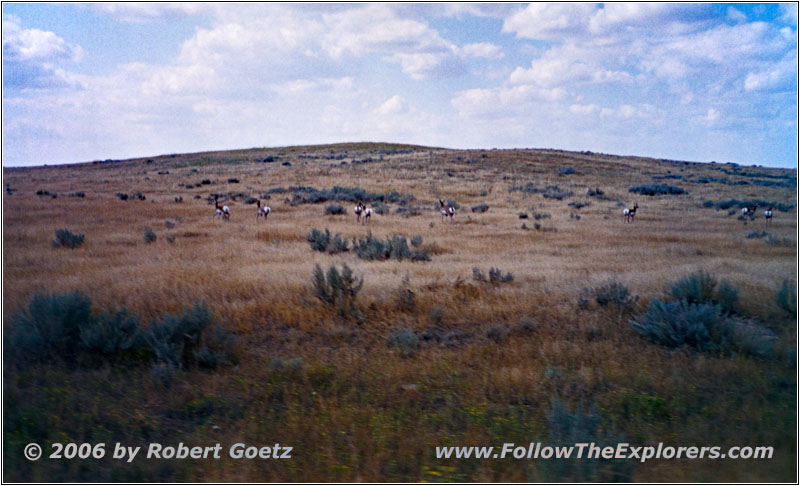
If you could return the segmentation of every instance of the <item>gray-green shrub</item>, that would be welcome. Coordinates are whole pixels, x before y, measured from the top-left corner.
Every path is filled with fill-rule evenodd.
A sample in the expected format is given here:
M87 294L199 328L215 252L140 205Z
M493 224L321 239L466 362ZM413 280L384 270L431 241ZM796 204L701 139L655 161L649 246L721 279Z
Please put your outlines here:
M681 300L685 300L689 303L712 302L714 299L714 291L717 284L717 280L707 272L702 269L692 274L685 276L670 286L669 294L676 299Z
M85 234L75 234L66 229L60 229L55 231L55 239L52 243L54 247L64 247L72 249L79 247L84 243L85 238Z
M12 341L14 354L18 357L20 362L47 361L62 359L69 363L74 362L79 352L81 327L91 319L91 299L78 291L65 294L37 294L32 297L27 310L16 317L13 327Z
M702 351L720 351L728 349L732 343L734 326L731 320L723 314L720 306L707 303L693 303L683 300L665 302L658 299L653 299L644 314L631 321L634 330L654 342L672 348L687 345Z
M679 300L684 300L690 303L705 303L718 304L724 312L733 313L737 311L738 291L730 282L723 280L720 282L710 274L702 269L692 274L686 276L671 285L668 294Z
M113 312L102 312L94 318L86 321L80 325L80 341L83 348L90 352L104 355L112 359L116 357L118 353L132 349L137 344L140 337L139 321L137 317L129 313L126 308Z
M387 338L387 345L391 348L397 349L405 356L409 356L415 352L419 346L419 338L411 328L401 328L392 331Z
M332 254L349 251L347 244L347 240L341 237L341 234L338 233L332 236L328 228L323 232L315 228L313 228L305 237L314 251L325 252Z
M144 241L147 243L151 243L156 241L157 240L157 236L150 226L145 228L144 237Z
M342 215L346 213L345 209L343 206L339 205L328 205L325 209L324 214L327 215Z
M203 332L212 322L212 316L205 303L195 303L191 309L185 309L179 314L164 314L149 326L144 335L146 341L155 355L156 360L174 368L185 369L190 368L197 363L197 354L201 349L201 340Z
M779 308L795 319L797 315L797 296L795 286L788 280L784 280L780 288L775 292L775 301Z
M363 317L357 305L357 296L363 286L364 278L357 279L349 266L343 263L341 273L334 264L329 266L327 273L323 272L322 268L317 263L312 273L312 294L327 305L334 308L344 317L354 317L360 321Z
M419 261L431 261L430 254L422 248L422 238L419 234L413 238L410 247L406 235L392 235L383 240L373 237L370 231L365 238L361 239L353 238L353 250L359 258L369 260L376 260L381 261L389 259Z

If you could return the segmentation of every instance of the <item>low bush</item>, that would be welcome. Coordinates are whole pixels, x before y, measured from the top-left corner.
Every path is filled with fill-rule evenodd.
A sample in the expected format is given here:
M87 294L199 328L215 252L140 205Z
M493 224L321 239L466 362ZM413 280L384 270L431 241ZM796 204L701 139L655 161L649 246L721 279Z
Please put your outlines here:
M80 342L83 348L92 353L99 354L109 360L113 360L119 357L119 354L141 345L141 338L139 320L124 308L114 312L102 312L93 319L88 319L80 324Z
M574 194L573 192L560 189L558 186L552 185L546 188L542 194L542 196L546 198L560 200L573 196Z
M65 294L37 294L32 297L27 310L14 319L11 350L21 363L44 361L62 360L68 363L74 363L80 351L80 342L81 326L85 326L91 318L91 299L82 293L74 292Z
M642 185L629 188L629 192L650 196L663 195L677 195L688 194L683 188L662 184L652 184L648 185Z
M420 234L412 238L412 244L410 247L406 235L393 235L383 240L373 237L369 231L365 239L353 239L353 250L359 258L370 260L376 260L381 261L389 259L419 261L431 261L430 253L422 247L422 238Z
M145 243L151 243L156 241L157 240L157 236L154 231L150 227L146 227L145 230L144 235L144 239Z
M353 317L359 320L363 320L363 315L358 307L357 296L363 286L364 280L356 278L349 266L343 263L341 273L334 264L330 266L326 274L317 263L312 274L312 292L315 297L325 304L337 310L342 317Z
M339 205L328 205L325 209L324 214L327 215L342 215L346 213L345 209L343 206Z
M75 234L66 229L60 229L55 231L55 239L52 243L54 247L64 247L72 249L79 247L84 243L85 238L85 234Z
M692 274L686 276L671 285L668 293L677 300L684 300L689 303L712 302L714 299L714 292L718 280L702 269Z
M701 351L719 351L728 347L732 339L733 326L727 317L723 316L719 306L706 303L691 303L684 300L664 302L659 299L653 299L643 315L631 321L634 330L654 342L672 348L688 345Z
M181 314L164 314L149 326L144 335L146 341L158 362L176 369L189 369L198 363L198 355L202 348L202 337L204 330L212 324L212 316L205 303L197 303L190 309L185 309Z
M775 301L779 308L780 308L794 319L797 315L797 296L795 286L788 280L784 280L780 288L775 292Z
M630 323L635 330L655 343L673 348L684 346L688 346L701 351L728 354L733 351L760 357L768 357L773 353L776 336L773 332L762 326L736 319L725 313L719 305L707 303L689 303L685 300L665 302L654 298L644 314Z
M206 341L203 337L203 332L213 320L205 304L199 304L179 315L165 314L142 331L138 318L124 309L105 311L92 315L91 298L77 292L65 294L34 295L26 312L14 318L10 340L13 345L11 353L18 365L26 365L33 362L63 363L71 367L78 366L96 367L108 363L128 363L155 361L157 366L183 369L199 364L212 368L236 360L230 348L234 336L222 328L215 328Z
M471 211L474 213L482 213L488 211L489 207L488 204L483 203L478 205L471 207Z
M592 197L594 197L600 199L605 199L605 193L598 187L594 189L590 188L589 188L587 192L587 196Z
M591 443L600 449L626 442L623 435L610 430L603 425L600 411L596 403L587 409L581 404L576 407L574 413L570 411L568 405L554 395L547 416L548 436L552 445L567 446L578 443ZM574 457L542 462L541 477L534 478L538 481L557 482L632 482L636 466L634 462L624 459L606 459L598 457L587 457L580 458Z
M785 237L781 238L773 235L769 235L765 241L767 245L775 247L791 247L795 246L794 242L789 238Z
M632 310L638 301L639 297L631 295L627 286L615 279L612 279L600 286L590 289L584 289L584 295L593 297L596 303L602 307L610 306L615 307L622 311L624 310L628 311Z
M390 213L390 209L388 205L378 202L373 205L372 208L375 214L383 215L388 214Z
M558 175L561 176L572 175L576 173L575 169L571 167L562 167L558 169Z
M347 245L347 240L341 237L341 234L338 233L332 236L328 228L323 232L315 228L313 228L306 236L306 238L313 250L326 253L333 254L350 251Z
M590 201L582 202L573 201L568 204L569 207L572 207L576 209L581 209L584 207L590 206L591 202Z
M387 338L387 346L399 350L403 356L410 356L416 351L419 346L419 339L413 330L409 328L401 328L392 331Z
M499 268L491 267L489 271L489 282L493 284L503 283L507 283L513 281L513 275L509 272L503 274Z

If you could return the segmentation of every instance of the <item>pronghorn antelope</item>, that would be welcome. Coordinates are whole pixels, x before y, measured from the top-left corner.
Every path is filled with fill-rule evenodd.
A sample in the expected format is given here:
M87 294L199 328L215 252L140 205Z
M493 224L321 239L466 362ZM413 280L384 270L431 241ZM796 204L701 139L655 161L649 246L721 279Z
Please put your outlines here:
M369 222L373 213L373 209L365 207L363 210L364 220L365 224Z
M770 207L764 212L765 218L765 226L769 226L773 216L773 212L772 207Z
M749 206L742 208L742 217L746 217L750 216L751 220L755 218L757 207L756 205L752 205L754 206Z
M229 220L230 216L230 210L227 205L221 206L218 202L218 196L216 195L214 196L215 208L215 217L220 216L225 220Z
M359 203L355 206L354 211L357 217L357 222L361 221L362 212L363 214L365 207L362 202L357 202Z
M440 206L440 210L442 217L443 222L448 216L453 223L453 217L455 212L455 208L452 205L446 204L440 199L439 200Z
M638 203L634 201L634 204L632 208L626 208L623 210L623 214L625 222L628 222L633 223L634 221L636 212L638 208Z
M262 208L260 200L257 200L257 208L258 206L257 215L257 219L263 216L265 220L266 220L271 211L271 207L264 205Z

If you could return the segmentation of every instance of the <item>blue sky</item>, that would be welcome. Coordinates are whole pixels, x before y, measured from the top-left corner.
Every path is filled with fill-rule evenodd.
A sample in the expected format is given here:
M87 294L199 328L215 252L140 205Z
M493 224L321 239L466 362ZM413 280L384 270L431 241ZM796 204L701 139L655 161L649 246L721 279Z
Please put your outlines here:
M783 167L797 167L797 4L580 3L490 4L302 4L163 3L25 4L3 3L3 166L52 164L210 150L354 141L387 141L459 148L554 148L699 161L733 162Z

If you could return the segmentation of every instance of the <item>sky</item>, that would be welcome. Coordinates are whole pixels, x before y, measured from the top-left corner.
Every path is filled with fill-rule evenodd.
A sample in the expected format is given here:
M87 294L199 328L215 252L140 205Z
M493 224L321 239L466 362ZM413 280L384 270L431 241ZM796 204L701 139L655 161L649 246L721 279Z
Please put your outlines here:
M4 166L55 164L215 150L364 141L408 143L451 148L550 148L706 162L711 161L782 167L798 167L798 69L797 4L645 3L420 4L248 3L2 3L2 162Z

